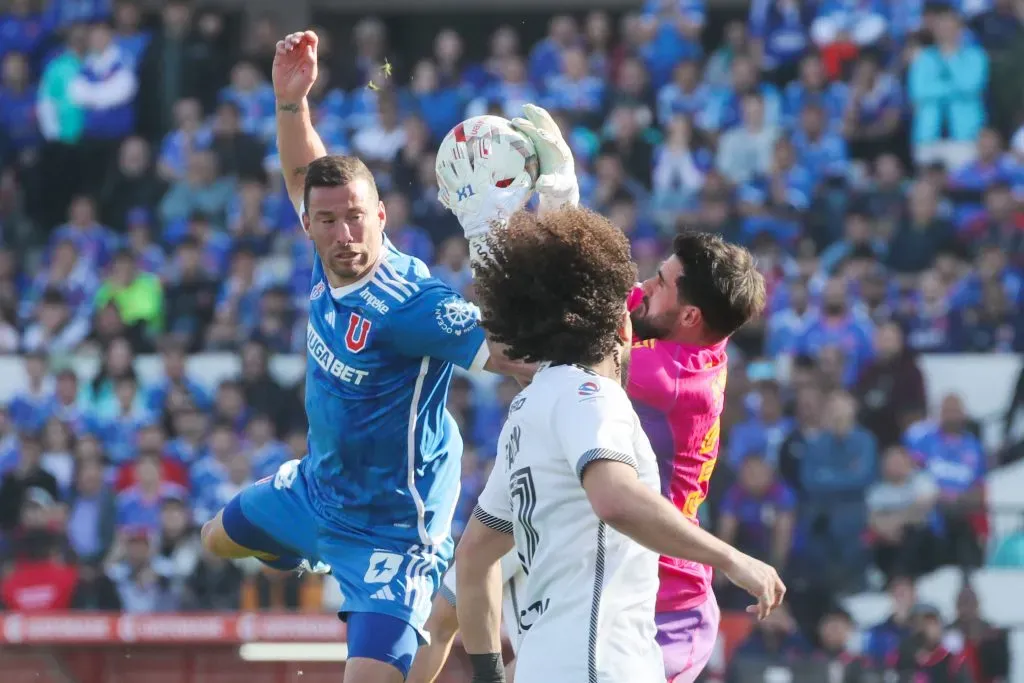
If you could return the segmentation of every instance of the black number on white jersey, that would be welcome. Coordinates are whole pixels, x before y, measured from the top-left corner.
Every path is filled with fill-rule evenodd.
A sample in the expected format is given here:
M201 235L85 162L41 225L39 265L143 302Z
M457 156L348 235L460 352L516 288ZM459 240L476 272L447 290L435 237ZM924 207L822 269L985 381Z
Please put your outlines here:
M516 508L517 520L522 529L526 547L525 557L523 552L518 553L523 569L528 575L539 541L539 535L533 524L532 519L536 505L536 487L529 467L525 467L510 474L510 491L513 504Z

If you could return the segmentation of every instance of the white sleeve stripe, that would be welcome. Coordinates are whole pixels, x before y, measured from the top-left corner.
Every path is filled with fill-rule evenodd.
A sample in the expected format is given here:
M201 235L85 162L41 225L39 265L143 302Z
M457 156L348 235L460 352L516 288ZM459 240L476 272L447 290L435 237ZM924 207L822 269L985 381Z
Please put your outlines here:
M442 583L439 589L439 593L452 607L456 607L456 597L455 592L446 585L447 584Z
M576 472L581 481L586 467L591 463L600 460L607 460L624 463L636 469L639 467L635 457L629 454L605 448L596 448L586 452L578 459L576 467Z
M470 366L467 370L472 373L478 373L483 371L486 364L490 358L490 350L489 345L485 339L476 354Z
M513 534L513 525L511 521L501 519L487 512L478 505L474 508L473 517L489 528L500 533Z

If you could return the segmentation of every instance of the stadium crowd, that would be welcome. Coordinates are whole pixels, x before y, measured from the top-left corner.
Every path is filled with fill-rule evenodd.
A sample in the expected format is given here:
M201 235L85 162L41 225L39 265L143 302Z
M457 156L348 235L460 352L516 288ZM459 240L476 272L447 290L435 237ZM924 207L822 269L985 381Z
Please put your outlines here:
M644 10L615 20L603 12L552 18L546 38L526 46L512 25L494 30L487 55L466 55L456 29L438 32L432 54L404 54L375 18L358 22L348 44L320 31L320 77L312 97L317 125L331 152L357 154L373 168L388 212L388 238L457 290L473 298L466 246L458 225L436 200L433 149L450 127L470 114L517 115L526 101L549 107L572 143L585 204L606 214L630 236L642 277L652 274L677 230L719 231L754 251L769 283L769 311L734 341L721 455L701 517L727 540L783 569L793 599L740 649L791 657L818 648L834 655L845 647L851 623L842 610L823 610L833 597L887 582L899 608L893 619L869 633L864 652L883 659L896 653L914 604L912 579L939 566L1024 565L1017 541L987 553L982 477L998 463L956 394L929 415L917 353L1024 352L1024 136L1020 69L1024 6L1019 0L878 2L754 0L747 19L710 34L703 0L649 0ZM240 489L306 451L301 387L281 386L267 370L271 354L303 353L313 251L283 190L275 147L270 65L280 30L272 17L256 18L243 36L221 12L167 0L157 16L145 16L132 0L104 3L6 1L0 22L0 353L23 354L29 389L7 404L0 420L0 547L9 567L0 594L6 609L103 608L143 611L238 606L244 569L200 555L195 531ZM485 480L504 413L519 388L511 380L489 385L459 376L448 403L467 440L458 532ZM243 361L240 377L211 389L186 369L190 353L236 351ZM166 378L143 385L133 368L138 354L159 353ZM78 352L101 359L96 377L78 377L65 360ZM962 618L973 635L981 618L965 590ZM995 681L1000 657L987 655L977 671ZM723 582L718 599L729 609L743 605ZM298 606L302 585L292 582L286 602Z

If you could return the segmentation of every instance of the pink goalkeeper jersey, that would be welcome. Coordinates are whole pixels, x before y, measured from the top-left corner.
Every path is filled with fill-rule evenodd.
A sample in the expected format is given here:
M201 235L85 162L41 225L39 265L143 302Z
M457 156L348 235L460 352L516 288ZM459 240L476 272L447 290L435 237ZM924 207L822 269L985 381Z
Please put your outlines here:
M632 348L627 391L659 462L662 494L697 524L697 510L706 497L719 450L720 416L723 410L727 368L726 340L712 347L695 347L657 340L635 342ZM710 594L712 571L709 566L662 556L660 563L660 587L657 606L657 612L685 610L699 605ZM630 295L628 308L632 309L642 300L642 292L638 287Z

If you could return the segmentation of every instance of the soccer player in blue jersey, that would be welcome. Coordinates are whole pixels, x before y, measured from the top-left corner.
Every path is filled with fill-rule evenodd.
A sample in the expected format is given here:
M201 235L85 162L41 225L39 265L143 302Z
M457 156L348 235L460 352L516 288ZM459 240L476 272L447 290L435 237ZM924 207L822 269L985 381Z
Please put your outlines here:
M449 530L459 490L462 441L454 419L444 410L454 366L528 377L532 368L508 360L501 349L489 349L478 309L431 275L423 263L398 251L384 236L386 213L369 169L355 157L329 156L312 124L306 97L317 76L317 35L307 32L290 35L278 44L273 70L279 151L288 191L316 251L307 332L306 407L309 425L307 458L285 463L276 474L239 493L203 530L204 547L223 558L256 557L270 566L285 570L329 568L340 585L344 600L339 615L348 621L348 658L344 681L364 683L397 683L405 679L417 647L427 639L424 627L432 599L454 550Z

